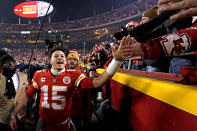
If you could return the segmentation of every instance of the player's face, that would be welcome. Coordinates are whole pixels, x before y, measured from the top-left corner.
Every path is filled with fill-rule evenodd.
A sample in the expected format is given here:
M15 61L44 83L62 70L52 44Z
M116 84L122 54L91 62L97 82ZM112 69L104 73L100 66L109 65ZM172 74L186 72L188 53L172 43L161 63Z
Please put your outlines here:
M60 51L56 50L58 51L53 52L52 56L51 57L50 64L51 64L53 69L59 70L63 70L61 69L65 68L66 62L66 58L64 52Z
M68 60L67 58L68 68L73 69L74 69L78 66L78 62L77 59L73 58L69 58Z

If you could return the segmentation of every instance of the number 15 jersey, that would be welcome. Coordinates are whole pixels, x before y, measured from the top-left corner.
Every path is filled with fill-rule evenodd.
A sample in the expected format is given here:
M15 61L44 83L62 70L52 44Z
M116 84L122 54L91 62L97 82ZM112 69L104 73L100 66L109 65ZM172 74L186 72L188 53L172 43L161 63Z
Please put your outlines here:
M87 77L86 75L79 71L73 70L66 70L65 72L61 73L57 76L55 76L51 73L49 69L45 70L37 71L34 75L31 86L27 89L26 94L28 96L32 96L35 92L40 91L41 95L39 109L39 114L42 119L48 123L55 124L60 123L66 120L70 115L72 107L72 96L73 90L77 87L88 88L92 88L93 86L93 78L91 77Z

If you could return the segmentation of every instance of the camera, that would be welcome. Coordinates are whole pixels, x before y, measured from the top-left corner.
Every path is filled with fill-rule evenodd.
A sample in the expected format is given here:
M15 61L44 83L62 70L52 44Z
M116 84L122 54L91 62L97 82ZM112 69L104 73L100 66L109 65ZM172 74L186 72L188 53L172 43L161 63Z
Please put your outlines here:
M57 45L62 46L63 44L61 40L60 40L56 42L57 41L52 41L48 39L45 40L46 50L45 55L47 55L49 50L52 48L53 48L54 45Z

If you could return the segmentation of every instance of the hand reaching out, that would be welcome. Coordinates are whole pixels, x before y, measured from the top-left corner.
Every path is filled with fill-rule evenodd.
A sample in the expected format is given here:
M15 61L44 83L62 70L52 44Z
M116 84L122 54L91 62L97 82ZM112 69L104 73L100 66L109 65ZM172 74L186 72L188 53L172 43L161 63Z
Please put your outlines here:
M161 12L171 11L185 9L183 10L182 11L175 14L170 17L171 20L175 20L175 21L189 17L193 16L197 16L197 0L159 0L158 4L161 5L162 5L159 9L160 13Z
M119 49L115 49L115 46L112 46L112 52L115 59L120 61L124 61L126 57L130 56L132 53L131 47L132 43L132 39L129 34L127 37L123 37L123 39L122 39L119 47L117 48Z
M131 48L132 52L132 56L141 56L142 54L142 50L139 42L137 42L133 37L132 40L132 44Z

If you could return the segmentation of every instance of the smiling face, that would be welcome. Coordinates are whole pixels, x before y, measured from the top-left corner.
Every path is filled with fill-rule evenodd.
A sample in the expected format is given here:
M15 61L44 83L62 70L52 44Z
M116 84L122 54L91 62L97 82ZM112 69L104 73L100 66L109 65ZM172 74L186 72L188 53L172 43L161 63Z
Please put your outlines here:
M63 69L64 67L65 69L66 61L66 57L64 53L65 52L63 52L59 50L55 51L54 51L51 56L50 63L52 66L52 68L59 71Z
M71 69L76 69L76 68L78 65L78 60L75 58L68 58L67 60L68 64L68 68Z

